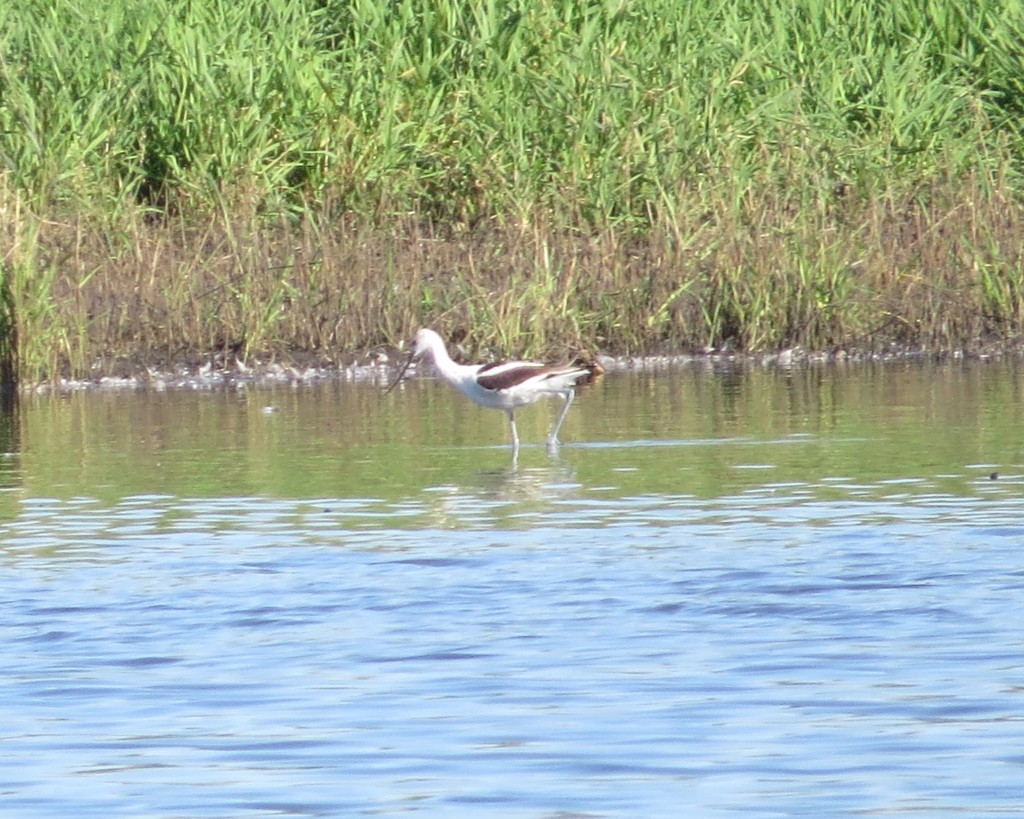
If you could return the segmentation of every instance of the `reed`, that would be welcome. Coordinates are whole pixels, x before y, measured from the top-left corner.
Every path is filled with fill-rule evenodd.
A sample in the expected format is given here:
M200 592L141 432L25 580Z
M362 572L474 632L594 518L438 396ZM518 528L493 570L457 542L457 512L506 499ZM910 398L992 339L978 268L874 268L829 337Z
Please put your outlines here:
M1024 13L1018 0L978 0L974 3L741 0L696 3L556 0L519 6L503 2L324 0L114 0L101 8L84 0L28 0L0 7L0 201L18 203L18 225L2 232L22 376L29 380L209 354L256 356L304 352L326 357L394 342L421 323L471 335L478 347L538 355L569 344L618 352L730 344L746 349L888 343L959 346L1019 337L1024 320L1020 185L1024 88Z

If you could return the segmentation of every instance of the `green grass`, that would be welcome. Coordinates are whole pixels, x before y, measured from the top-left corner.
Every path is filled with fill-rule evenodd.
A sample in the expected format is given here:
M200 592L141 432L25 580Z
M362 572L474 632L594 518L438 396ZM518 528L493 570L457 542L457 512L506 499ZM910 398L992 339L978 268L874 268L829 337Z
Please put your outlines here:
M903 341L941 347L1020 335L1024 318L1020 181L1024 155L1024 14L1020 1L927 2L733 0L697 3L553 0L539 3L339 0L117 0L98 6L85 0L28 0L0 8L0 200L6 212L4 264L20 371L26 380L103 371L115 360L231 350L250 356L301 350L329 354L396 341L421 323L472 336L477 347L538 354L573 344L617 352L733 343L745 349Z

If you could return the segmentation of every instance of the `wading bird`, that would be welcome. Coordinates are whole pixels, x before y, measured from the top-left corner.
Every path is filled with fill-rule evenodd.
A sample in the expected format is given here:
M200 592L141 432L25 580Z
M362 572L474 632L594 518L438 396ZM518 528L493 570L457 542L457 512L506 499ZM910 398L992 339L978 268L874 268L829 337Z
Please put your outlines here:
M558 432L572 403L576 385L600 374L601 368L595 363L575 363L567 365L548 365L536 362L514 361L469 365L458 364L451 359L440 336L430 329L420 329L412 341L409 357L388 389L388 394L400 382L411 363L422 357L428 358L441 378L478 404L484 407L504 410L508 416L511 428L513 453L518 452L519 442L514 413L517 408L532 404L543 397L558 396L563 399L563 407L547 439L548 451L556 451L558 447Z

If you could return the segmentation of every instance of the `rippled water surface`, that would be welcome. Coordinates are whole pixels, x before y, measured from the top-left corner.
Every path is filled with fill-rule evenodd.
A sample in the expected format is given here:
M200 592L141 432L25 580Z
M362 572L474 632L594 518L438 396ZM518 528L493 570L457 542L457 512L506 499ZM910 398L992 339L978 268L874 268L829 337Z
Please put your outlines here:
M557 817L794 816L1022 816L1024 801L1024 381L1011 365L613 375L580 395L563 429L564 446L554 458L540 446L554 406L522 411L519 431L527 444L513 463L503 415L474 407L432 381L417 380L385 397L377 387L336 384L296 389L77 395L26 399L0 425L6 453L0 465L0 806L5 816L199 817L392 815Z

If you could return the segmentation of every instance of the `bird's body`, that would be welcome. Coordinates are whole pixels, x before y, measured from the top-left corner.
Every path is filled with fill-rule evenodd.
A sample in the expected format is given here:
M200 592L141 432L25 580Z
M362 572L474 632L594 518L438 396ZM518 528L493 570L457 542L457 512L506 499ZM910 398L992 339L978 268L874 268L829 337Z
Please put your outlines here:
M528 361L514 361L486 364L462 365L452 360L441 337L430 329L420 329L412 342L409 358L388 391L397 385L412 361L424 356L430 360L439 376L466 396L481 406L505 411L510 421L513 448L518 450L519 442L514 415L517 408L531 404L544 397L560 396L564 402L562 410L548 437L548 449L556 449L558 444L557 434L573 400L576 384L595 376L596 364L549 365Z

